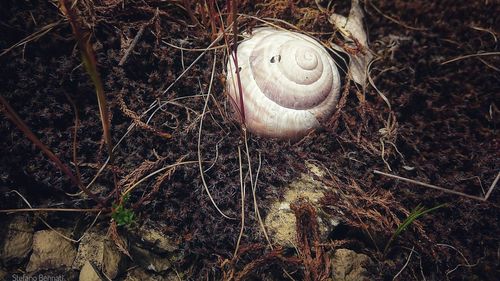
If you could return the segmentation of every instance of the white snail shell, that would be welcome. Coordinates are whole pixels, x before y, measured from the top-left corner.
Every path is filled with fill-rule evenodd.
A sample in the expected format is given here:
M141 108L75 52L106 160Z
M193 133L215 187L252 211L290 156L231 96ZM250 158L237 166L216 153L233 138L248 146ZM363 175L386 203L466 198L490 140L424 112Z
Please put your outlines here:
M237 51L238 70L231 56L228 60L227 71L227 90L229 98L237 114L241 113L240 102L240 95L236 73L239 69L246 129L258 135L281 138L295 138L303 136L320 125L320 121L324 120L331 116L337 103L340 91L340 75L333 59L327 51L315 40L302 34L288 31L277 30L272 28L259 28L254 30L250 37L239 44Z

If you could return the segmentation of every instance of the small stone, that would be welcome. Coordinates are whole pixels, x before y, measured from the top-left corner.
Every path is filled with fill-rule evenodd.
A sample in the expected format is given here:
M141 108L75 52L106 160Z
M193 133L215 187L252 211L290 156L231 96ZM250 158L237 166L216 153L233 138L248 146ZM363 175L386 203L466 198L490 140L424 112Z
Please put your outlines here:
M84 264L88 261L92 263L99 268L101 268L104 254L104 241L106 237L105 234L94 232L86 232L82 238L78 247L77 255L73 264L72 268L78 270L82 268Z
M92 264L88 261L86 261L82 267L79 276L79 281L103 281L103 280L96 271L96 270Z
M144 280L157 281L161 280L161 277L153 273L154 274L148 274L144 269L140 268L136 268L128 272L127 277L123 280L126 281L142 281Z
M79 245L77 255L71 268L80 270L86 262L90 262L99 269L102 269L103 274L110 279L114 279L121 273L124 268L126 260L125 255L119 252L114 242L110 240L104 232L98 231L86 232Z
M32 247L34 229L30 215L17 215L5 226L6 230L5 236L2 242L0 241L3 245L0 249L0 258L5 265L18 264L24 259L26 258Z
M55 269L63 267L68 268L72 265L76 256L76 249L72 243L64 238L54 230L43 230L35 233L33 239L33 251L30 257L26 270L28 272L34 272L46 269ZM66 232L63 230L57 230L58 232L62 233Z
M181 258L181 252L178 246L172 238L156 229L162 229L162 225L157 223L153 227L151 223L147 222L138 229L131 231L129 238L130 238L130 253L134 261L146 270L157 272L163 272L171 268L172 264Z
M290 204L301 198L307 199L317 210L319 209L319 199L324 196L323 184L315 179L309 174L303 174L299 179L289 184L286 188L286 192L282 201L276 202L272 204L265 221L266 228L268 229L272 241L277 244L287 247L295 247L297 245L296 238L296 218L293 212L290 208ZM338 220L318 211L318 223L320 235L320 239L325 239L334 227L338 224ZM315 176L322 176L321 169L309 163L308 167Z
M125 268L126 263L127 259L125 255L119 251L114 242L110 240L106 240L104 243L104 250L103 263L102 261L103 266L102 268L104 275L110 279L114 280Z
M366 281L370 280L368 271L367 267L371 265L372 263L371 259L366 255L357 253L351 250L347 249L339 249L331 256L333 277L333 281Z
M160 275L153 273L148 272L142 268L136 268L128 272L127 277L123 280L126 281L142 281L146 280L151 281L173 281L184 280L177 277L178 276L174 273L170 272L165 275Z
M137 234L141 239L143 243L154 250L159 253L170 253L177 250L177 246L169 237L165 235L161 232L151 227L147 226L142 226L137 233Z
M130 252L135 261L139 265L145 269L156 272L162 272L167 270L171 268L172 262L169 257L162 257L159 255L148 250L134 245L131 248Z

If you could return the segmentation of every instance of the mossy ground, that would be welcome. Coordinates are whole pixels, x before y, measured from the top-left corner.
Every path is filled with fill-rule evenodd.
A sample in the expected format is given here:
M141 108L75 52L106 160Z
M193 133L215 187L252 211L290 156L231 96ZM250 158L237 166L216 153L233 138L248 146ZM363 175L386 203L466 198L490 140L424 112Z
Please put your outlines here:
M322 200L325 212L342 213L345 219L323 247L325 251L342 246L364 253L376 260L375 280L390 280L403 267L412 248L417 252L401 274L401 280L431 279L442 280L495 280L498 272L499 195L496 189L487 203L471 200L373 174L374 169L478 196L490 186L499 170L498 99L500 91L499 46L500 6L492 1L463 1L426 2L418 1L365 1L366 21L372 49L377 56L370 73L376 85L391 102L390 110L372 86L364 92L351 85L338 118L298 143L249 136L249 151L255 172L260 154L262 160L257 196L262 213L266 214L272 202L284 194L280 188L306 172L306 161L312 161L330 172L322 180L325 185L340 192L328 194ZM230 270L237 273L267 251L249 197L246 205L247 223L241 246L249 251L229 268L222 262L232 258L240 228L239 220L226 220L214 208L204 191L197 162L199 123L210 79L214 53L209 50L169 91L163 92L201 53L168 46L165 42L190 49L206 48L211 42L211 31L194 24L186 9L177 1L94 1L82 1L78 7L85 23L93 32L93 43L110 108L113 140L116 144L126 132L136 115L141 116L154 101L169 102L150 119L149 126L172 135L169 140L142 128L134 128L117 148L115 164L105 169L93 188L104 196L113 190L112 169L124 188L157 169L177 162L186 163L137 187L129 199L131 206L152 191L157 191L135 208L137 221L161 221L166 235L175 237L185 252L185 258L177 264L178 269L195 279L222 279ZM80 121L77 133L77 159L83 182L88 183L107 158L94 90L82 66L69 25L61 20L46 34L1 56L0 94L8 101L35 134L69 166L72 160L75 116L71 102L75 102ZM35 207L92 208L95 202L67 195L79 191L3 116L0 120L0 204L2 209L27 207L12 190L18 190ZM224 54L218 51L215 78L203 125L201 147L207 184L215 201L224 213L236 219L240 216L240 192L238 147L243 143L240 128L231 118L223 89ZM316 35L319 40L340 40L326 13L320 12L314 1L275 1L241 1L239 12L248 15L281 19ZM0 12L0 49L6 49L30 34L62 19L50 1L5 1ZM448 205L422 218L399 238L384 258L379 251L406 215L419 204L432 207L444 203ZM92 219L86 213L49 213L46 219L56 227L87 223ZM279 277L284 273L280 267L261 267L252 274ZM299 280L303 275L303 263L282 264ZM132 41L142 27L144 32L123 64L119 65ZM335 12L347 14L350 1L333 1ZM201 6L192 5L192 11L201 23L208 25ZM244 16L239 24L243 30L261 23ZM449 60L479 52L497 52L496 55L468 57L454 61Z

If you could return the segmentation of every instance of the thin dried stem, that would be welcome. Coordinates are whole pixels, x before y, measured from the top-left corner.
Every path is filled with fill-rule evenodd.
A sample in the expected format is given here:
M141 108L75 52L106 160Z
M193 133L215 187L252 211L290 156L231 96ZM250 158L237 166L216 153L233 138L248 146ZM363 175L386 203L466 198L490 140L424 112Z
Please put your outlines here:
M474 57L491 56L496 56L500 55L500 52L483 52L481 53L469 54L460 56L446 61L441 63L441 65L444 65L461 60Z
M18 209L2 209L1 208L0 213L9 213L28 212L102 212L102 209L81 209L61 208L20 208Z
M200 119L200 123L198 135L197 152L198 150L198 161L201 179L202 179L203 186L210 200L220 214L224 217L228 219L235 219L223 213L215 202L210 192L204 176L204 171L202 163L201 148L201 139L203 123L204 117L208 106L208 102L210 98L214 75L215 74L216 58L217 51L214 51L214 56L212 69L211 78L209 85L209 87L205 101L204 107Z
M245 183L243 177L243 173L241 152L241 148L242 147L238 146L239 168L240 183L241 205L241 226L235 249L233 255L233 259L237 257L238 251L239 246L244 232L245 218Z
M477 200L485 202L489 197L497 183L500 178L500 171L497 175L497 176L490 187L485 197L476 196L467 194L457 191L444 188L430 184L406 178L399 176L386 173L377 170L373 170L373 173L393 178L418 185L423 186L441 191L443 192L452 194L457 195L471 199Z

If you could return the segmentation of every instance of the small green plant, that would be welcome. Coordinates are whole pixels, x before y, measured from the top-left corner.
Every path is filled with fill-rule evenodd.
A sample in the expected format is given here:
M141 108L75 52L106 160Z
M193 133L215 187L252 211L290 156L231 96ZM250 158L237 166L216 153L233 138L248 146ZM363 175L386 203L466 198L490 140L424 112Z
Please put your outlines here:
M127 193L124 197L123 195L121 202L118 204L113 203L112 214L112 218L116 223L119 226L131 226L131 224L135 222L135 214L132 209L124 207L126 203L129 199L129 195Z
M419 204L409 215L398 227L389 240L386 245L383 252L384 254L385 255L393 241L410 225L416 220L422 216L428 213L436 210L446 205L447 204L443 204L427 209Z

